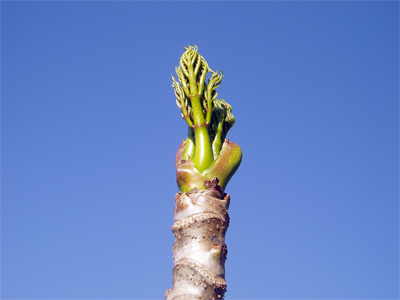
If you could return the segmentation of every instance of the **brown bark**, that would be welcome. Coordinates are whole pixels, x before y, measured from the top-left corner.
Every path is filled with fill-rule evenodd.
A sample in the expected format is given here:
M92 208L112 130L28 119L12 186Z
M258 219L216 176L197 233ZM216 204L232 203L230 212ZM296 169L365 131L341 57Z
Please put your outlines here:
M189 300L193 299L212 300L222 299L226 290L225 273L225 262L227 255L227 248L224 240L229 222L228 210L230 199L229 195L223 193L218 183L218 178L203 182L207 190L199 190L195 189L186 193L179 192L175 197L174 222L172 229L175 239L173 250L174 265L173 270L173 289L166 289L165 300Z

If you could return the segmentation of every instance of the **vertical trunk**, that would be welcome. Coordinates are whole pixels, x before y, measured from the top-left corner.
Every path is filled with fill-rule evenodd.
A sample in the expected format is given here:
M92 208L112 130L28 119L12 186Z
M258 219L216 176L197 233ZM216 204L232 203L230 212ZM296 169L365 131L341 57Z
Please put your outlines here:
M223 193L218 183L218 178L205 182L206 190L199 190L195 189L186 193L179 192L175 197L174 222L172 229L175 239L173 250L174 265L173 270L173 289L166 289L165 300L189 300L193 299L212 300L222 299L226 290L225 273L225 262L227 254L227 248L224 240L229 222L228 210L230 199L229 195Z
M238 168L242 158L242 151L238 145L225 139L227 133L235 122L232 112L232 107L224 100L218 100L216 89L220 84L222 79L222 73L212 71L205 60L197 51L197 46L188 46L181 57L179 66L176 70L180 84L172 77L177 106L181 109L181 116L186 122L189 128L187 140L182 142L175 159L177 182L180 192L175 196L174 223L172 228L175 238L173 249L174 266L173 271L173 289L166 289L165 300L189 300L194 299L213 300L222 299L226 291L225 272L225 262L227 254L227 248L224 240L229 221L228 211L230 196L224 193L225 188L231 178ZM205 80L208 72L213 73L207 84Z

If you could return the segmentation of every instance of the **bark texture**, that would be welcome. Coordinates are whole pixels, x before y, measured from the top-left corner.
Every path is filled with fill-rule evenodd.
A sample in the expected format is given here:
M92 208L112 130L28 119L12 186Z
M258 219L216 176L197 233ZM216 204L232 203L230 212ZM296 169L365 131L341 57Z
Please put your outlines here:
M223 193L218 183L218 178L203 182L207 190L200 190L194 189L186 193L179 192L175 197L174 222L172 229L175 239L173 250L174 265L173 270L173 289L168 288L165 294L165 300L189 300L193 299L212 300L223 299L227 285L225 281L225 261L228 253L225 241L225 236L229 222L228 208L230 201L230 196Z

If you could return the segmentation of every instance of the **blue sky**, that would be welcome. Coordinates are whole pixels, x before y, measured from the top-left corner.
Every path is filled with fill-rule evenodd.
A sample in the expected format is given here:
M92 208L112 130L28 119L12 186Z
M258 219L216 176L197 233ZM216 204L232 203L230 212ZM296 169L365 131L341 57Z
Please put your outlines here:
M8 2L1 1L1 180L1 299L162 299L167 286L171 287L173 238L170 228L173 222L174 195L178 191L175 180L174 155L187 130L175 102L170 78L186 45L196 45L213 70L223 70L225 76L217 94L232 105L236 123L227 137L241 146L244 154L242 164L225 191L232 196L230 211L231 221L226 240L229 252L226 264L227 299L394 299L399 297L399 7L397 1L215 2L50 2Z

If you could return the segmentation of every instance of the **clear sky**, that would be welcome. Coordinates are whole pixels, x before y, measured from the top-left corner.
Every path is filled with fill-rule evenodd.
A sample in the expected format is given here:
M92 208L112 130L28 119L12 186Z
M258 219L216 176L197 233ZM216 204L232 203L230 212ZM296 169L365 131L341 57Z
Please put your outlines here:
M1 193L1 299L162 299L167 286L171 287L174 195L178 191L175 180L174 155L187 130L176 104L170 78L186 45L196 45L213 70L223 70L225 76L217 94L232 105L236 123L227 136L241 146L244 154L242 164L225 191L232 196L230 211L231 221L226 240L229 252L226 264L227 299L399 299L399 5L398 1L216 2L78 2L2 2L1 7Z

